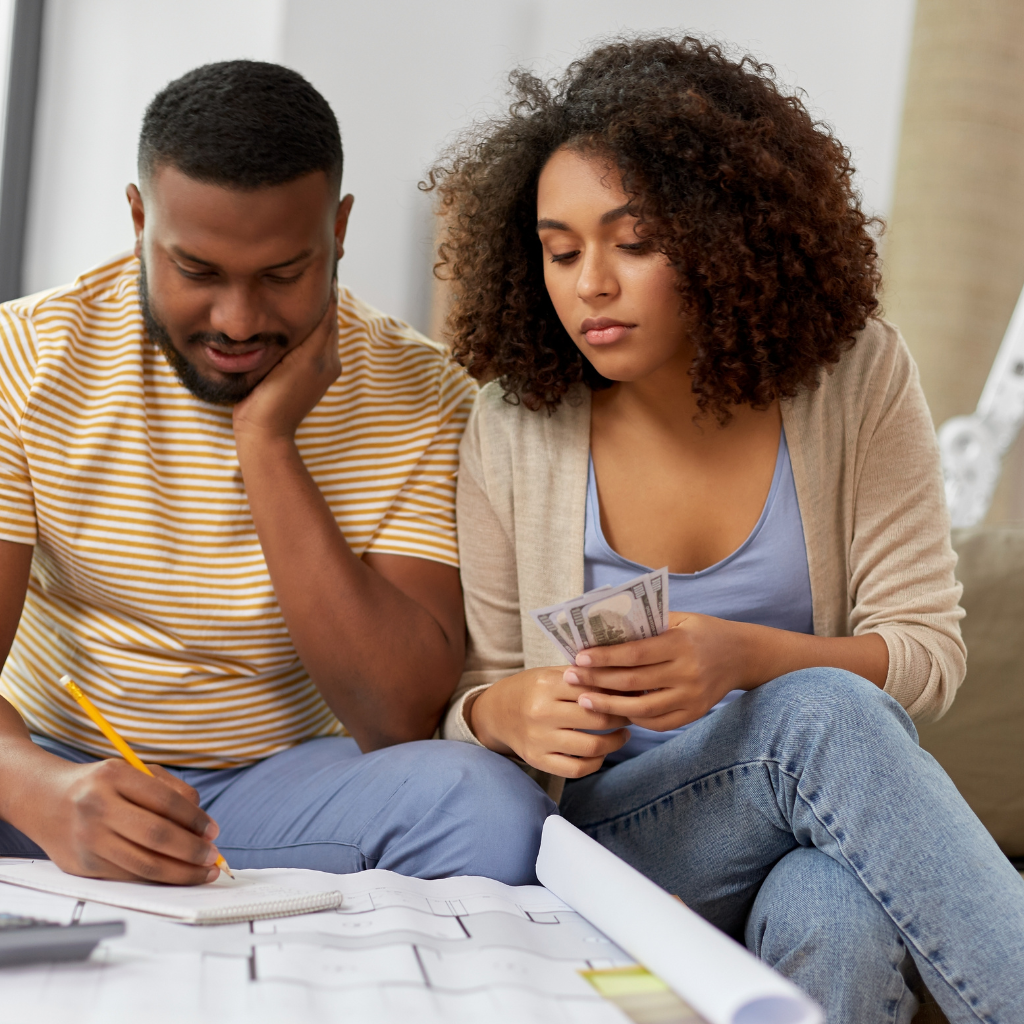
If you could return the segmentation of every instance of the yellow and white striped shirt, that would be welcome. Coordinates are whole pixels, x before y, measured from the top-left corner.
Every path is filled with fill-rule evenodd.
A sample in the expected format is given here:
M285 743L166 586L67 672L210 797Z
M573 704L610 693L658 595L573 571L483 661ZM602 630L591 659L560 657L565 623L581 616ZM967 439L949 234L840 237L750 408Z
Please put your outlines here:
M159 351L146 340L137 289L139 263L123 256L80 277L74 284L0 306L0 539L35 545L31 580L18 634L0 678L0 691L17 707L31 729L104 757L110 748L57 682L68 671L144 759L168 765L229 768L258 760L311 737L339 734L342 728L304 671L285 628L250 513L234 446L231 410L202 403L181 385ZM425 558L457 566L454 501L457 450L475 387L439 346L339 289L339 341L343 374L298 429L297 447L356 555L368 550Z

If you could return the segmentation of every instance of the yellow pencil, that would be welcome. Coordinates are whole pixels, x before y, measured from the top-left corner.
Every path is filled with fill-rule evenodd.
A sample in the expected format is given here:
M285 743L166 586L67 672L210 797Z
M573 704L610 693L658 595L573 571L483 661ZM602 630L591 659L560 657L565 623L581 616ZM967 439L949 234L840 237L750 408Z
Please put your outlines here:
M133 767L153 778L153 774L109 723L76 683L67 674L59 679L69 693L82 708L88 716L122 756ZM233 878L235 878L224 857L220 854L215 864Z

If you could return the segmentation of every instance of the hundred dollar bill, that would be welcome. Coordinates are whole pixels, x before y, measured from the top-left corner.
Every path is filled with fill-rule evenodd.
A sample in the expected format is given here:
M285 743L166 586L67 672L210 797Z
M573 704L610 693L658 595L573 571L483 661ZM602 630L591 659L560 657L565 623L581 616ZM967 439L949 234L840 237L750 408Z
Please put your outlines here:
M657 635L666 629L668 577L667 568L642 575L617 586L607 585L565 602L530 612L533 618L560 652L572 662L580 649L621 643Z
M568 659L572 664L578 651L572 631L568 624L568 612L559 605L552 608L531 611L532 617L556 646Z
M661 631L653 592L644 578L632 583L613 588L591 600L579 599L571 604L569 610L570 620L579 639L579 648L614 645L655 636Z
M649 574L647 578L654 593L660 625L660 632L668 628L668 609L667 604L669 588L668 571L667 566Z

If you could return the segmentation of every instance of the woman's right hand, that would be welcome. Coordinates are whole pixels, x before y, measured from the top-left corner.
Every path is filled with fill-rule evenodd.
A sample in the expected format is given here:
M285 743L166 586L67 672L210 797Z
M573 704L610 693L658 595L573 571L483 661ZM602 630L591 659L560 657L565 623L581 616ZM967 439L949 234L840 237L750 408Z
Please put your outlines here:
M578 778L599 770L606 755L622 747L629 740L628 719L588 710L576 703L582 687L564 682L564 666L525 670L501 680L480 693L464 712L471 729L483 745L501 754L514 753L533 768L566 778ZM583 730L616 730L602 735L594 735Z

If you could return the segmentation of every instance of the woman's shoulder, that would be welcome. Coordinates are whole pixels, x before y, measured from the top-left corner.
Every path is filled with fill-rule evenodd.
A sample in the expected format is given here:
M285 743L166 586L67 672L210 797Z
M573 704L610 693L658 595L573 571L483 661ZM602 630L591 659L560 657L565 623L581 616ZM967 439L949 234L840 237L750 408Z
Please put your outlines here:
M862 393L862 388L869 384L887 386L893 382L901 386L914 371L914 363L906 344L897 326L882 318L872 317L855 337L853 346L845 352L839 362L828 375L841 390L855 396Z
M898 328L887 320L872 317L855 337L853 345L844 353L837 364L822 370L818 386L804 390L789 402L793 414L824 413L826 409L834 413L838 405L846 416L860 422L871 407L879 412L918 380L916 365Z
M568 442L581 432L588 435L589 429L590 391L583 385L574 386L554 410L532 409L518 397L507 393L499 381L491 381L482 388L477 396L467 433L470 443L489 448L509 448L526 454L547 449L550 445Z

